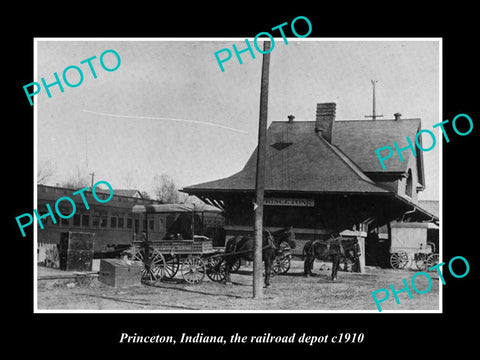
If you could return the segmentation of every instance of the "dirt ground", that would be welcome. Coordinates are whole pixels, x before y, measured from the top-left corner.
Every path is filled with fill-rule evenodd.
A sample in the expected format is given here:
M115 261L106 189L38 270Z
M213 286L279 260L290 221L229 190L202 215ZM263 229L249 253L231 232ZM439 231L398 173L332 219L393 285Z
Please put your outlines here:
M114 288L100 282L97 278L82 280L38 280L37 293L37 310L143 310L167 311L176 310L192 312L199 310L205 311L228 310L234 311L255 310L312 310L326 311L367 310L378 313L371 292L383 288L388 288L391 283L398 290L403 287L402 278L409 283L415 272L410 270L397 270L368 267L364 274L339 271L338 281L330 281L330 270L324 269L320 270L320 263L316 262L314 268L314 276L307 278L303 276L303 262L294 260L288 273L273 278L271 287L264 289L264 298L252 300L252 268L244 266L236 273L231 275L233 284L227 285L210 281L206 276L202 283L194 285L185 283L179 273L171 280L160 282L153 286L142 285L123 288ZM413 298L409 299L408 294L404 292L399 294L400 304L396 303L391 292L389 299L381 304L383 310L439 310L439 278L437 272L429 272L433 282L431 290L424 294L419 294L411 290ZM416 288L421 291L428 288L428 281L423 275L415 279Z

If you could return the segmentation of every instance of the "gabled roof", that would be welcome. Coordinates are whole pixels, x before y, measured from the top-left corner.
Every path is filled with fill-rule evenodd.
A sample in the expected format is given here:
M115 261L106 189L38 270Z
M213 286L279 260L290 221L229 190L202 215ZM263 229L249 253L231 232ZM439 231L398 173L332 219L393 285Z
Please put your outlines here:
M401 162L399 156L396 154L393 143L396 141L400 149L408 145L406 137L410 137L413 144L415 141L415 136L421 127L421 119L414 119L386 120L338 120L334 122L332 139L334 145L350 158L363 172L406 172L408 160L413 155L409 149L401 152L405 162ZM292 141L297 141L313 131L315 125L315 121L296 121L292 122L278 121L273 121L268 131L275 138L280 139L285 137ZM383 146L389 146L393 149L394 153L392 157L385 161L386 170L382 169L380 162L375 151ZM417 156L422 156L420 151L417 151Z
M376 186L374 182L370 179L341 151L314 132L313 125L309 127L309 131L302 132L297 126L287 126L299 123L279 123L275 122L270 125L267 134L266 167L265 172L265 191L277 191L323 193L387 193L388 191ZM184 188L185 192L211 191L234 190L245 191L253 191L255 187L256 161L257 154L255 150L243 169L239 172L229 177Z
M139 190L129 189L113 189L113 193L115 196L119 196L137 198L139 199L143 198L140 191ZM110 190L97 187L95 191L97 193L109 194Z
M141 198L142 197L140 192L139 190L129 189L114 189L113 191L115 195L124 196Z
M414 155L409 149L401 152L405 162L401 162L394 148L394 142L397 142L399 149L403 148L408 145L406 137L410 138L414 145L416 133L421 129L421 119L400 119L398 120L359 120L335 121L333 129L333 143L344 152L361 168L363 172L403 172L407 171L408 159ZM393 156L384 162L387 169L383 170L380 162L375 151L383 146L390 146L393 150ZM417 157L422 157L421 151L417 151ZM381 154L387 154L386 150Z

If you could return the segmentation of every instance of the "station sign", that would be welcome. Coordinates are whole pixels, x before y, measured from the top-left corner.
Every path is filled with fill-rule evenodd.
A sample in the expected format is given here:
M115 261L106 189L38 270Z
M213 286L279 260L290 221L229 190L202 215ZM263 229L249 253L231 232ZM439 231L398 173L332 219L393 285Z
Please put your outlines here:
M315 203L313 199L295 198L273 198L269 197L271 198L265 198L264 201L264 205L267 206L287 206L308 207L314 207Z

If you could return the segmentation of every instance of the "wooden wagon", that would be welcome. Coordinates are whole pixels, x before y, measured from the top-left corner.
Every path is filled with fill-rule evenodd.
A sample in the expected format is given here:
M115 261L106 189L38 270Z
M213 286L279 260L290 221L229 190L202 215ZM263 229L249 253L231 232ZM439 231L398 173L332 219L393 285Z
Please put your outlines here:
M421 271L425 270L437 264L439 260L438 250L433 242L427 242L427 235L428 224L424 223L398 223L392 226L390 253L390 265L395 269L403 269L408 266Z
M191 239L162 239L149 239L148 232L144 232L141 240L133 242L127 256L129 261L138 262L142 267L142 281L147 282L155 282L162 279L171 279L180 271L185 281L192 284L201 282L206 275L213 280L220 281L224 275L224 270L220 268L223 249L214 248L210 238L199 235L193 235ZM149 214L168 213L192 213L191 234L195 234L195 224L193 220L194 214L215 213L221 213L221 209L205 204L163 204L137 205L133 207L132 212L137 213L144 213L147 219Z

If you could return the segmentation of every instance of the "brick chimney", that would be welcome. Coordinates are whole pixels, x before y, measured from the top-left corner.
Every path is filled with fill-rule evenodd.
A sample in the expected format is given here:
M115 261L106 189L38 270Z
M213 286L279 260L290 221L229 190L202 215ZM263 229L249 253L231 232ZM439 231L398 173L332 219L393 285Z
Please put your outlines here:
M322 137L330 143L332 143L333 125L334 125L336 110L336 103L318 103L316 111L315 132L320 133Z

